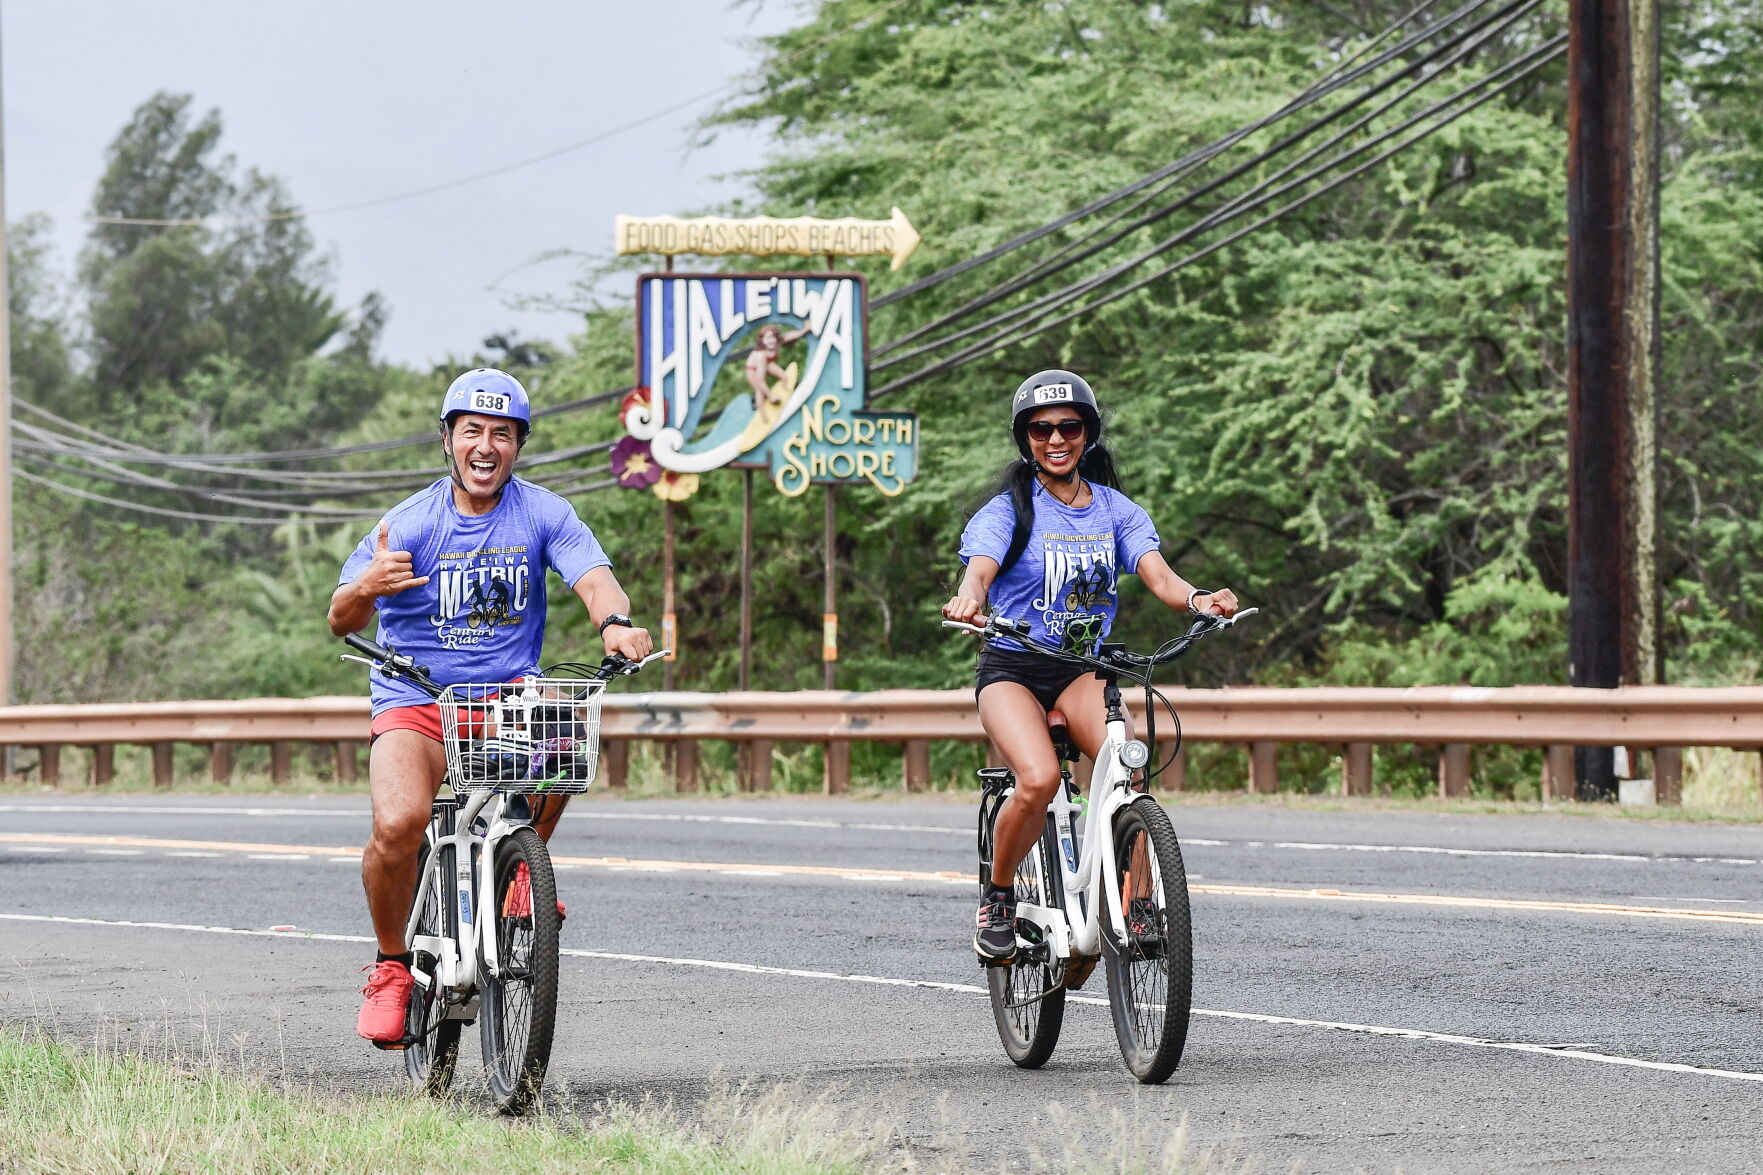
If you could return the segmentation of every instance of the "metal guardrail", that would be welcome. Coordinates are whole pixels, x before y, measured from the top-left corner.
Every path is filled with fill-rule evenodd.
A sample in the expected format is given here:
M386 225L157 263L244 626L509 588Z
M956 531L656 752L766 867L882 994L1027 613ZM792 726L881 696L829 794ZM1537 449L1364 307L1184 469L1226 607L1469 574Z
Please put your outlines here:
M1179 712L1187 741L1244 744L1250 752L1250 791L1276 790L1275 750L1282 743L1342 746L1344 791L1369 795L1375 744L1415 744L1440 747L1440 792L1467 795L1470 745L1545 747L1544 796L1561 799L1570 794L1571 746L1621 746L1652 750L1659 802L1676 802L1681 778L1681 749L1689 745L1763 749L1763 687L1632 687L1604 690L1528 686L1493 689L1442 687L1164 689ZM697 743L708 738L742 745L743 786L768 790L772 747L778 741L827 745L825 789L836 793L849 785L849 743L860 740L904 744L903 784L913 790L929 784L929 742L983 740L970 689L839 692L623 693L607 697L602 728L608 785L623 786L632 741L669 744L674 774L682 791L697 788ZM63 747L93 748L92 780L100 785L112 779L115 745L152 746L156 781L170 784L174 744L207 745L215 779L229 778L232 746L269 743L273 779L287 778L292 743L332 744L336 775L353 779L368 725L368 701L358 697L0 707L0 745L39 747L44 782L58 781ZM1180 761L1166 783L1183 786Z

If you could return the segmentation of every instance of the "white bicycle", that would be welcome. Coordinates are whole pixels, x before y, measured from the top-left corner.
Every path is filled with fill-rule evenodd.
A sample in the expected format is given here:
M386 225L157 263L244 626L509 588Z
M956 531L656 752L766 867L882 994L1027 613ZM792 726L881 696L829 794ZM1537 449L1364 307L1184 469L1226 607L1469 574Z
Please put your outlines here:
M1041 836L1018 867L1015 875L1017 952L1007 963L986 966L991 1003L1004 1050L1019 1067L1038 1068L1050 1058L1062 1029L1066 992L1084 985L1099 958L1105 959L1109 1002L1119 1046L1128 1069L1142 1083L1161 1083L1176 1069L1185 1045L1191 1008L1192 938L1186 875L1176 834L1167 814L1144 789L1155 774L1135 782L1134 776L1149 765L1155 738L1151 670L1186 653L1198 639L1257 612L1251 607L1230 618L1202 615L1186 633L1149 655L1132 654L1119 644L1102 644L1094 656L1061 650L1030 639L1028 622L992 617L979 626L944 620L943 625L989 638L1007 637L1036 654L1093 668L1103 680L1107 735L1097 758L1087 799L1075 786L1067 765L1078 757L1059 714L1048 715L1063 770ZM994 821L1016 783L1008 768L986 768L979 773L983 789L979 819L980 883L990 877ZM1145 687L1149 743L1128 737L1119 681L1123 676Z
M637 662L611 655L597 667L565 663L518 683L439 686L411 658L352 634L344 641L366 656L346 658L411 683L434 697L441 712L449 792L436 797L418 863L417 882L405 939L415 982L402 1040L379 1046L404 1053L407 1072L418 1088L440 1095L452 1084L462 1027L479 1020L482 1052L490 1088L500 1111L518 1116L538 1098L550 1056L556 1015L560 922L553 868L544 842L532 825L544 796L582 793L597 773L600 698L609 680L636 672L663 652Z

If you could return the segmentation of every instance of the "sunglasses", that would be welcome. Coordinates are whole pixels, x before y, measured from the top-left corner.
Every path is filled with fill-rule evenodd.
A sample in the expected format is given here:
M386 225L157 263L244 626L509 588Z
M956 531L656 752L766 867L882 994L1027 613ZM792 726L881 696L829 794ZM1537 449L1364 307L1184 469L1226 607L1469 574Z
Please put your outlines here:
M1045 441L1049 439L1057 432L1061 438L1071 442L1085 436L1086 428L1083 419L1074 417L1055 421L1036 420L1028 423L1027 431L1030 436L1038 440Z

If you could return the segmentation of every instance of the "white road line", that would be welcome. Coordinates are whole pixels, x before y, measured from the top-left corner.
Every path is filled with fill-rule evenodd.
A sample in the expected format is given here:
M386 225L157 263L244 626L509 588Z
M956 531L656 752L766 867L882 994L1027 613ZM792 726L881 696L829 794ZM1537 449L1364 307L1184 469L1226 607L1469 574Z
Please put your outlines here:
M246 854L247 859L254 860L293 862L301 862L311 860L308 854L279 854L267 853L265 854Z
M58 853L68 852L67 848L54 846L22 845L9 846L10 851L21 853L37 853L41 852Z
M1763 857L1734 857L1705 855L1626 853L1565 850L1482 849L1450 846L1278 840L1233 840L1183 836L1184 845L1202 847L1229 847L1317 852L1394 853L1465 857L1519 858L1647 863L1682 863L1763 866ZM565 813L565 820L724 824L834 830L838 829L903 832L971 836L971 825L947 826L762 817L721 814L665 813L578 810ZM125 806L66 804L0 804L0 812L231 815L261 817L335 817L365 820L369 814L366 810L198 806Z
M1250 1012L1194 1008L1192 1015L1279 1026L1316 1028L1383 1037L1561 1058L1592 1063L1763 1084L1763 1072L1736 1071L1679 1063L1654 1061L1594 1052L1581 1047L1488 1039L1416 1029L1289 1017ZM873 986L925 989L974 996L988 995L986 988L970 984L776 967L738 962L561 948L560 954L570 957L852 983ZM373 942L370 936L330 934L307 931L288 932L188 924L0 913L0 920L10 921L121 927L364 944ZM1107 999L1072 995L1068 1000L1089 1005L1107 1006Z
M194 851L171 851L164 854L171 857L192 858L219 858L224 855L216 852Z
M84 850L87 854L106 855L124 855L128 856L143 855L143 850L136 849L92 848Z

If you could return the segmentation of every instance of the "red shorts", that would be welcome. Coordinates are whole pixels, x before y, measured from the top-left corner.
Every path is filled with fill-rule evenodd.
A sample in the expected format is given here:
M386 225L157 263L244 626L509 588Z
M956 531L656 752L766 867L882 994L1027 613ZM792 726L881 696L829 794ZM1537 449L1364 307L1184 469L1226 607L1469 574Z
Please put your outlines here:
M443 742L443 726L438 706L434 702L388 709L373 717L370 729L370 742L388 731L402 729L412 730L436 742ZM459 714L463 734L470 736L475 731L481 732L484 724L483 711L461 710Z
M442 724L438 706L432 703L387 709L373 717L370 730L370 741L392 730L412 730L438 743L443 740Z

